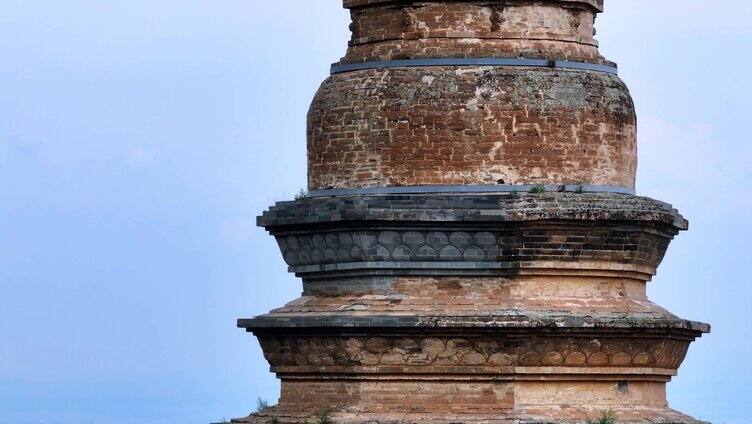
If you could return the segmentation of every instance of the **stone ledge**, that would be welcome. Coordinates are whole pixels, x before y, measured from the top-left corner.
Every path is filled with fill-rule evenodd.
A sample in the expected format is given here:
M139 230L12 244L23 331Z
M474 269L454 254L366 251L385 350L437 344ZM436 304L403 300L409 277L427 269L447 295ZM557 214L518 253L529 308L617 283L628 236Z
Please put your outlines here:
M549 269L638 273L643 281L649 280L662 260L672 237L688 227L687 221L670 205L647 198L613 193L546 193L542 194L479 193L463 194L348 195L332 197L314 197L276 204L258 218L258 223L275 236L283 256L290 269L305 281L339 279L352 280L407 275L501 275Z
M645 367L552 367L521 367L517 366L501 367L473 367L467 366L445 367L433 367L427 370L421 370L416 367L384 366L372 367L337 367L321 366L317 367L273 366L271 371L290 380L356 380L365 381L369 380L388 381L445 381L449 379L456 381L607 381L651 381L668 382L679 373L674 369L655 368Z
M306 198L295 201L279 202L257 218L257 224L271 231L279 227L319 223L340 223L357 221L422 222L476 222L493 223L556 220L570 221L649 222L670 226L678 231L688 229L688 223L680 213L669 204L645 197L608 193L545 193L539 194L521 193L496 193L492 194L427 194L349 196Z
M451 329L457 329L464 332L471 330L481 332L485 330L503 329L510 331L527 331L534 329L557 331L614 332L639 329L645 332L653 330L659 333L667 331L686 331L688 335L698 336L711 330L708 324L652 313L613 314L607 313L584 315L562 312L506 311L501 313L479 315L403 314L364 315L355 313L323 314L319 313L301 314L268 314L249 319L238 319L238 327L254 332L269 330L324 328L328 329L339 328L343 331L378 329L404 330L415 329L424 332L431 329L445 332Z
M523 413L510 413L503 416L498 414L492 415L466 414L462 415L452 414L442 414L438 415L405 413L399 414L333 414L334 424L584 424L586 420L578 419L549 419L527 416ZM235 419L231 423L242 424L269 424L275 417L279 423L290 424L300 424L305 421L314 422L317 411L298 412L283 411L273 407L268 410L248 417ZM657 417L648 419L619 419L617 424L711 424L704 421L697 420L672 410L666 409L656 413ZM586 415L594 418L598 417L598 411L592 410ZM640 412L640 408L635 408L636 412Z

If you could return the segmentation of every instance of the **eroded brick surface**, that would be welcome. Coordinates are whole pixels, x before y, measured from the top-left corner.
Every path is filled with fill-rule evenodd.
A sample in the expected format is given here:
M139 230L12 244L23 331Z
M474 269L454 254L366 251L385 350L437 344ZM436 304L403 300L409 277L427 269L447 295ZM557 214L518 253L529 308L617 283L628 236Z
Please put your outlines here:
M330 286L337 283L325 282L308 283L304 296L274 311L275 314L367 313L380 314L396 313L435 314L476 314L521 311L575 311L586 314L597 312L628 313L651 313L657 316L672 317L670 313L648 301L645 295L645 282L634 279L611 277L563 276L519 276L511 278L489 277L399 277L381 290L372 290L354 293L352 288L338 288L341 294L335 295L337 289Z
M634 187L636 152L634 107L626 86L615 76L602 73L539 68L521 69L506 67L421 67L359 71L336 75L327 80L316 95L309 114L308 144L309 164L309 185L310 189L353 187L520 183L580 183ZM511 1L507 2L467 1L389 2L346 2L352 10L352 40L342 63L402 59L464 57L536 58L608 64L598 52L593 21L602 4L591 1Z
M618 77L604 73L533 68L468 67L452 68L432 67L371 70L334 75L325 82L315 97L309 113L308 134L309 185L310 189L386 186L480 184L588 184L634 187L636 168L636 121L633 103L626 87Z
M582 3L572 3L570 8L562 8L557 4L543 1L535 2L515 2L497 3L478 1L459 2L427 2L356 9L352 11L352 38L349 49L342 62L352 62L409 58L444 57L529 57L587 61L601 64L605 61L598 52L594 34L594 9Z
M375 336L345 337L263 336L259 338L267 360L279 372L324 372L333 374L372 371L410 373L502 373L504 367L633 367L677 369L684 359L691 339L640 338L527 336L518 334L507 334L495 336Z

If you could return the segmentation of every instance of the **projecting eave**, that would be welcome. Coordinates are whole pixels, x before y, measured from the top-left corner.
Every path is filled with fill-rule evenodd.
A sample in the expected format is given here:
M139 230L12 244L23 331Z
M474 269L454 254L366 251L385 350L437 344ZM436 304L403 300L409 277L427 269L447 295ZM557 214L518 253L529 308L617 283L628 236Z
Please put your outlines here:
M478 330L489 329L513 331L537 330L546 331L568 331L620 332L629 331L652 332L677 332L696 337L711 331L710 324L682 319L677 317L648 313L618 314L606 313L592 314L584 316L565 312L519 311L510 313L484 314L475 315L469 314L422 314L406 314L360 315L343 313L331 314L284 314L274 313L253 318L238 320L238 326L249 331L312 328L357 328L362 330L370 328L413 329L426 329L430 328L447 330L451 329Z
M689 222L669 204L645 197L608 193L508 193L361 195L351 195L320 197L306 197L296 201L280 202L258 217L257 224L270 230L277 228L302 225L362 222L447 223L517 223L539 221L604 222L628 222L665 227L675 234L688 228Z

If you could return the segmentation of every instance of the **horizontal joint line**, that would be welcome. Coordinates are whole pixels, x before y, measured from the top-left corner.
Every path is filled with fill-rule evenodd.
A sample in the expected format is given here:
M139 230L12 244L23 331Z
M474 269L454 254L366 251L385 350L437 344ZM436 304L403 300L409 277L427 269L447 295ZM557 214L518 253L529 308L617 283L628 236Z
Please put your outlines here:
M614 66L582 62L541 59L507 58L428 58L426 59L409 59L352 63L336 63L331 66L331 75L342 73L362 70L407 67L454 66L501 66L524 67L556 68L565 69L586 70L618 75L618 69Z
M635 195L635 190L627 187L600 185L530 185L498 184L500 185L450 185L428 186L407 186L385 187L353 188L313 190L308 193L306 197L322 197L356 195L399 194L426 194L449 193L522 193L533 191L562 192L611 193Z

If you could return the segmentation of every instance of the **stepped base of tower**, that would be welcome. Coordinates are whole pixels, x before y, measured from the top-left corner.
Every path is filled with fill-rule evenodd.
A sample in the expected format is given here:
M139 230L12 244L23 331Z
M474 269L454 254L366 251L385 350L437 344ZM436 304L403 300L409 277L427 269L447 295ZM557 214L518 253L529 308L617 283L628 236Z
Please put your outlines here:
M574 376L560 369L528 370L529 374L519 374L514 377L494 375L407 375L378 377L362 380L332 378L328 381L283 381L280 405L232 422L262 424L274 422L299 424L305 422L316 423L323 411L337 424L394 423L439 424L504 423L582 423L588 420L597 421L607 411L612 411L618 423L653 424L700 424L700 421L669 408L665 396L665 383L675 371L653 369L637 370L631 375L618 375L619 370L608 369L596 370L594 374Z
M689 424L699 422L669 409L666 397L666 385L676 373L692 341L708 329L706 325L655 312L625 314L528 311L503 311L482 314L409 315L299 313L292 315L279 310L265 316L240 321L240 325L257 334L266 358L283 384L278 407L235 422L254 423L315 421L316 414L327 410L336 423L471 423L576 422L599 417L605 411L614 410L620 422Z
M691 342L710 329L706 324L684 320L647 300L646 289L671 239L688 224L669 204L630 195L601 193L485 194L386 195L321 197L277 204L258 221L276 237L289 268L303 279L303 296L265 315L239 321L239 326L256 335L272 370L283 383L279 406L236 422L242 423L315 422L315 414L327 410L336 423L565 423L594 419L612 409L620 422L692 424L699 422L670 409L666 400L666 386L683 362Z
M596 420L607 411L613 411L619 423L699 424L699 421L669 408L665 398L665 384L674 371L652 369L634 370L634 374L619 375L619 370L610 369L595 370L593 374L572 375L560 369L528 370L529 374L519 374L514 377L494 375L409 375L374 377L370 379L356 380L350 378L309 381L283 381L281 405L233 422L267 424L275 421L287 423L317 422L316 417L324 411L337 423L455 423L581 423L587 419Z

